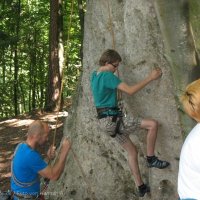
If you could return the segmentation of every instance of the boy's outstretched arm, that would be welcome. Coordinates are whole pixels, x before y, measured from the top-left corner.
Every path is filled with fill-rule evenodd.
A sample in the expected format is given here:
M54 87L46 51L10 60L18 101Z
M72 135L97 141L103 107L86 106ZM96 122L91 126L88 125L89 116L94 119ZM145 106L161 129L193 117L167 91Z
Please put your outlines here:
M160 68L155 68L157 69L152 70L148 77L139 82L135 84L130 86L127 84L123 82L118 85L118 89L130 95L134 94L135 93L143 88L152 81L158 79L160 76L161 78L162 72Z

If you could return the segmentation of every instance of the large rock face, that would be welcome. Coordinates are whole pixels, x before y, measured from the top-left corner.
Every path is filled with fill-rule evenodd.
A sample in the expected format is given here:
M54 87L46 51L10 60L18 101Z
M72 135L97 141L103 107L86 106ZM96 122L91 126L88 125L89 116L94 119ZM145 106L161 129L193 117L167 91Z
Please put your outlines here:
M128 166L127 157L126 153L115 141L104 134L100 129L96 118L96 113L90 89L89 77L92 71L98 67L98 61L100 56L105 49L115 47L117 51L121 54L123 61L119 68L120 78L131 85L145 78L154 66L161 66L163 73L162 78L153 82L144 88L143 90L132 96L122 95L127 112L133 115L139 115L146 118L154 118L160 123L156 148L156 155L171 162L171 167L163 170L153 169L147 169L145 160L146 150L146 140L145 142L146 131L140 130L132 134L131 138L138 147L140 168L144 181L149 183L151 187L151 196L147 196L142 199L165 200L173 200L177 199L176 195L178 166L179 157L181 146L183 142L182 133L183 129L181 120L178 109L178 103L177 99L178 91L186 85L189 80L189 74L191 70L188 66L194 66L195 62L193 48L189 41L189 33L184 11L184 1L164 0L151 1L141 0L88 0L85 21L84 52L84 59L83 72L72 111L66 121L64 134L72 140L72 150L69 156L64 173L59 181L50 184L49 191L55 191L58 196L51 196L52 199L75 200L90 200L94 199L101 200L133 200L138 199L135 188L134 181ZM184 128L190 127L189 123Z

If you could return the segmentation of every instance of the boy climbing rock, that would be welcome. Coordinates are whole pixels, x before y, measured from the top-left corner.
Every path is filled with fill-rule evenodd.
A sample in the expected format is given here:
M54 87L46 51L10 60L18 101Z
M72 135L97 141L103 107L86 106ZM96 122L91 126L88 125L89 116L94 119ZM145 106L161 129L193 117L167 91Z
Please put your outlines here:
M119 66L120 62L122 61L121 57L117 51L111 49L107 49L102 55L99 61L100 66L98 70L93 72L91 76L91 87L98 116L100 126L105 130L105 132L118 142L128 153L128 160L130 168L135 180L135 182L138 187L138 193L140 197L144 197L145 193L150 192L149 186L145 184L142 180L138 164L138 155L136 147L129 137L129 134L134 132L138 128L147 129L147 166L151 168L152 167L163 169L169 166L169 162L160 160L156 157L154 153L157 134L158 124L156 120L150 119L145 119L138 117L125 117L118 107L117 93L117 89L130 95L132 95L143 88L152 81L157 79L161 77L162 73L160 68L155 69L143 80L133 85L129 85L122 81L116 76L114 74Z

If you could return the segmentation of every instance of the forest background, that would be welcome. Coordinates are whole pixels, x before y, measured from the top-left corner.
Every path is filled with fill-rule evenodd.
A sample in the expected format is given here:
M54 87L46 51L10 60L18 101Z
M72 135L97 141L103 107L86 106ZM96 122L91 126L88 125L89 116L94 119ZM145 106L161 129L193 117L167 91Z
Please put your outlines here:
M58 1L54 0L50 1L46 0L41 1L35 0L2 0L0 3L0 88L0 118L15 116L32 111L39 110L54 111L60 109L59 101L63 106L63 101L59 98L62 85L60 80L64 79L62 98L66 99L70 98L76 86L77 81L81 71L82 50L84 10L85 0L73 1Z

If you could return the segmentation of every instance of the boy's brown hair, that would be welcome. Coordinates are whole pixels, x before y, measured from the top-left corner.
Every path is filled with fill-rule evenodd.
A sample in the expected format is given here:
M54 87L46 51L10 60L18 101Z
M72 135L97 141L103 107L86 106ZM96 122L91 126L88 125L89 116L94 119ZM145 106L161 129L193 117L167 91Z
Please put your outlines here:
M197 80L189 84L186 88L186 89L184 93L181 97L181 101L185 110L188 115L197 121L200 122L200 79Z
M100 61L99 59L99 64L100 66L104 66L106 63L110 63L111 64L115 62L121 62L122 60L122 59L118 52L112 49L107 49L101 56Z

